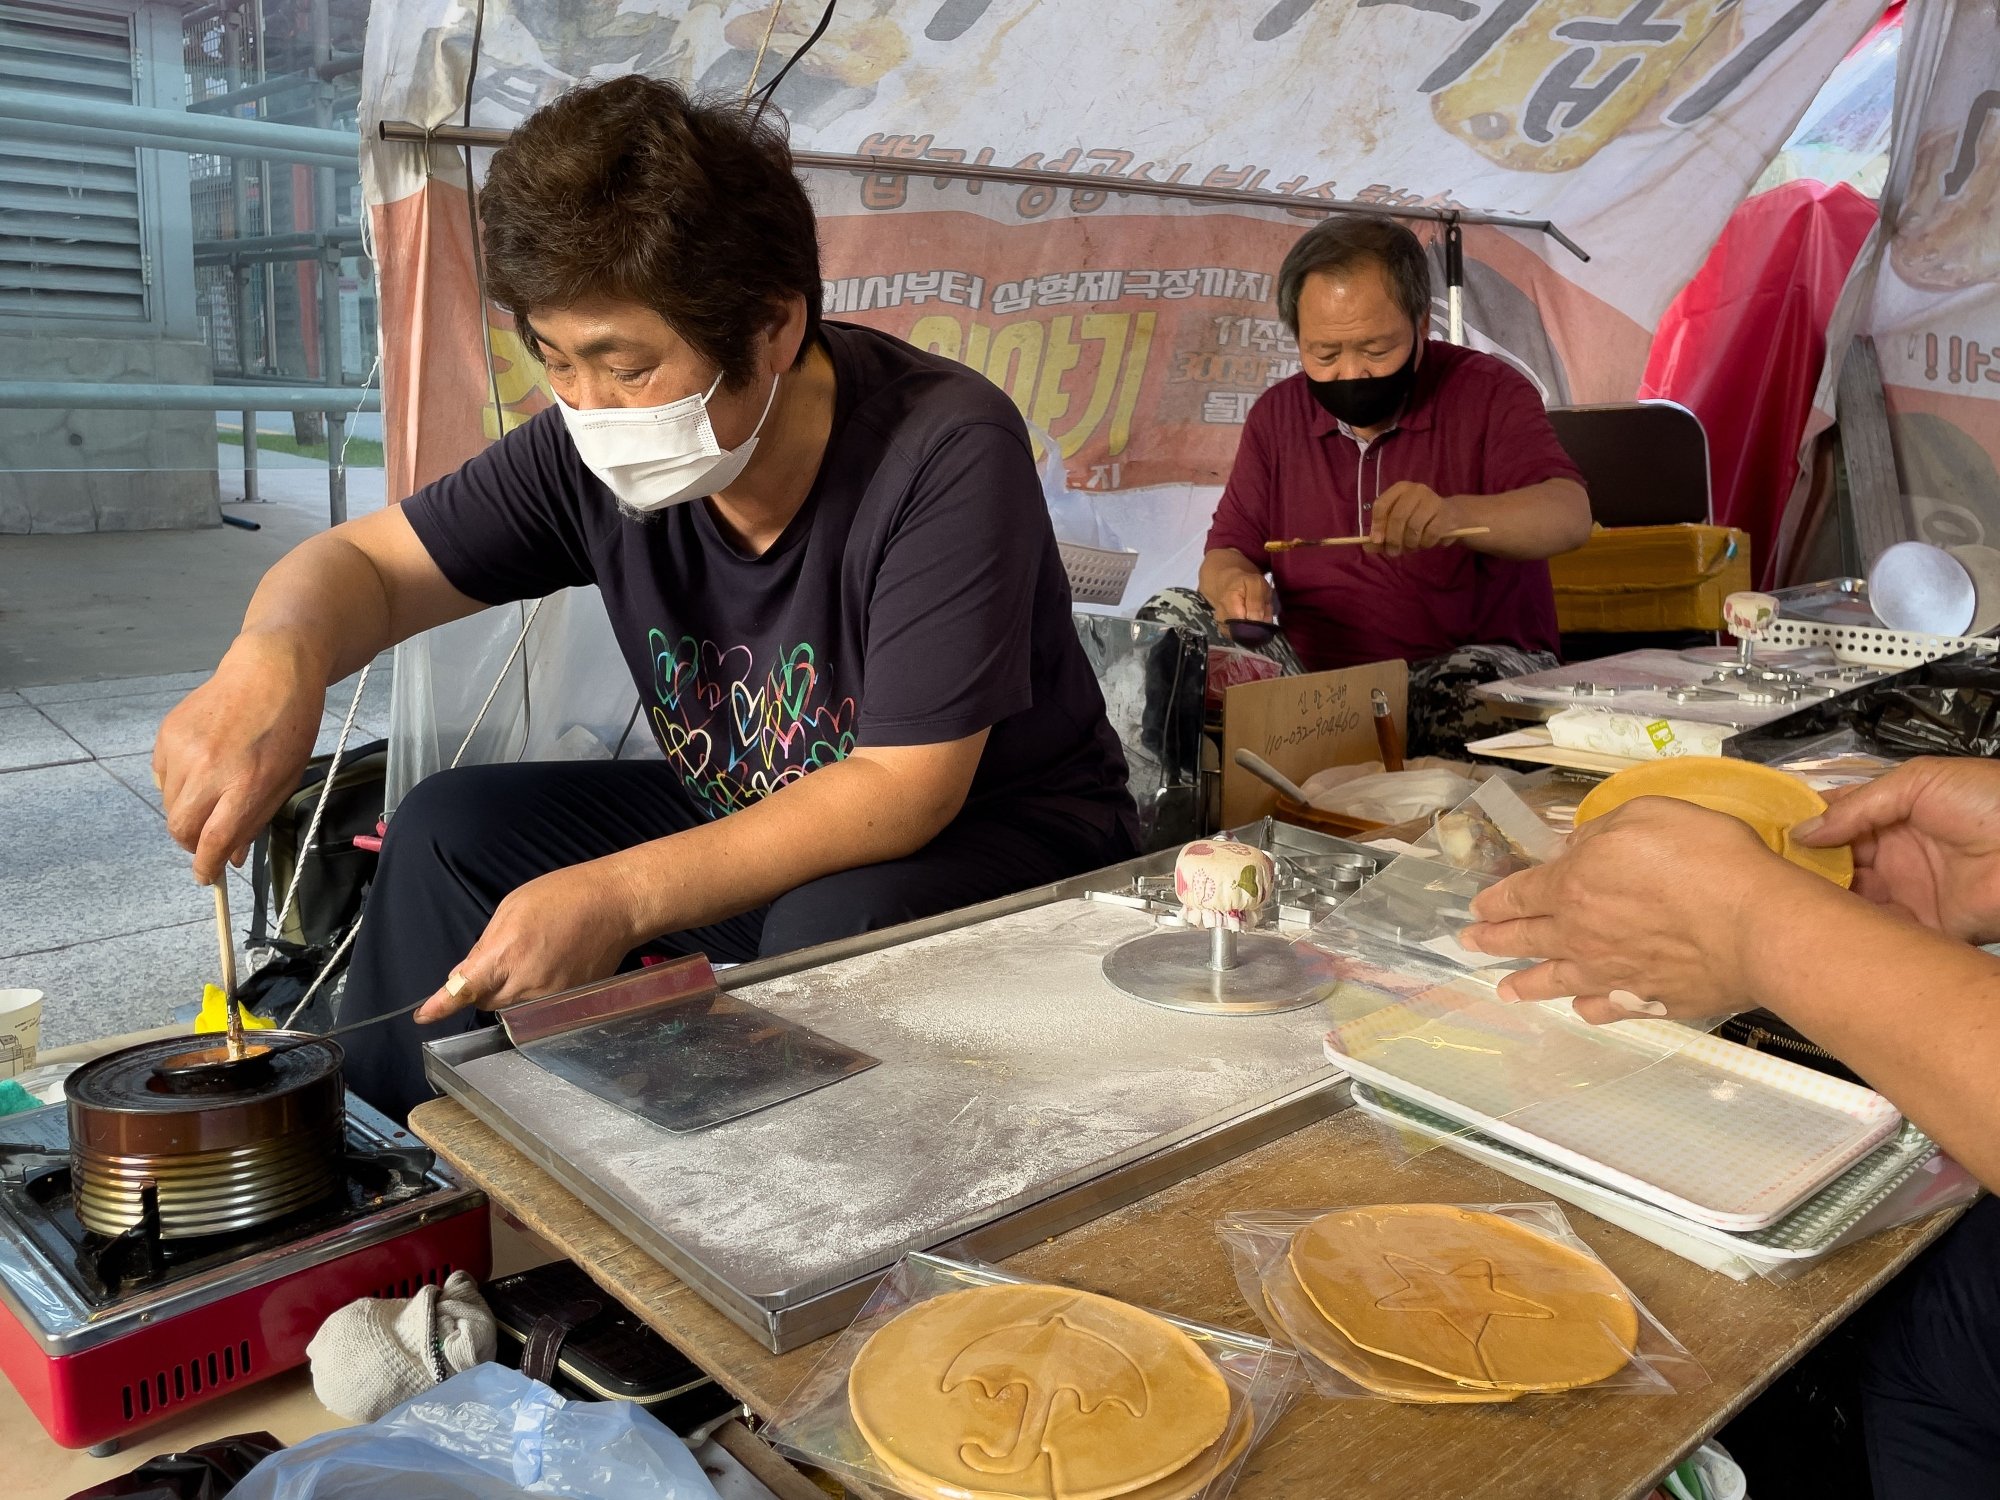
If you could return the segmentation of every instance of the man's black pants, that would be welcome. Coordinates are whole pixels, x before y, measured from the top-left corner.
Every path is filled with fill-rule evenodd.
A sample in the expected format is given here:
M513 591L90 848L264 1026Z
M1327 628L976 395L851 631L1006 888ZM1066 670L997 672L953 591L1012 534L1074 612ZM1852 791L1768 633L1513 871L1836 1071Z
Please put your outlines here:
M472 767L438 773L415 787L394 812L336 1019L341 1026L400 1009L433 993L470 950L503 897L535 877L694 827L704 820L671 768L658 762L564 762ZM708 926L670 935L640 950L665 955L705 954L714 962L737 962L784 953L955 909L1116 863L1138 852L1122 834L1105 835L1061 814L1011 805L988 814L964 813L931 843L908 858L861 867L811 881L757 910ZM478 1024L472 1011L423 1028L405 1016L344 1035L347 1083L356 1093L398 1121L433 1092L421 1072L420 1043Z
M1976 1203L1959 1222L1896 1279L1869 1310L1870 1332L1863 1384L1864 1424L1875 1500L1992 1500L2000 1495L2000 1199L1988 1196Z

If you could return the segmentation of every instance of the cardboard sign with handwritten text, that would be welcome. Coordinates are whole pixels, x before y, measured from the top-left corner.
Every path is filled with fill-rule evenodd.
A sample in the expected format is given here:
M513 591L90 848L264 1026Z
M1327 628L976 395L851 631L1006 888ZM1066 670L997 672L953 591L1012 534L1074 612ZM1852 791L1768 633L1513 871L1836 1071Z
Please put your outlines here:
M1278 803L1278 792L1234 762L1235 750L1246 747L1298 784L1322 769L1380 758L1372 713L1372 689L1386 692L1401 744L1407 742L1408 665L1398 660L1300 676L1284 677L1230 687L1224 693L1222 772L1222 826L1229 829L1270 814Z

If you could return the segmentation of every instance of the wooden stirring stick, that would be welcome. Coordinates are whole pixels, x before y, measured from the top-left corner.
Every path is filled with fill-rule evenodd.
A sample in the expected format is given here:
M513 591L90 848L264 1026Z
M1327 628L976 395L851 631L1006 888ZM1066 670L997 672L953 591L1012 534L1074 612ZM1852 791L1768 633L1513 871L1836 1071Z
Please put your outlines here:
M1280 552L1304 548L1323 547L1356 546L1366 544L1371 537L1362 535L1309 539L1270 540L1265 544L1266 552ZM1490 533L1490 527L1475 526L1452 529L1441 534L1440 540L1453 540Z
M240 1061L245 1055L243 1025L236 990L236 975L232 928L227 895L227 869L218 878L213 886L220 952L227 1024L227 1050L230 1061Z

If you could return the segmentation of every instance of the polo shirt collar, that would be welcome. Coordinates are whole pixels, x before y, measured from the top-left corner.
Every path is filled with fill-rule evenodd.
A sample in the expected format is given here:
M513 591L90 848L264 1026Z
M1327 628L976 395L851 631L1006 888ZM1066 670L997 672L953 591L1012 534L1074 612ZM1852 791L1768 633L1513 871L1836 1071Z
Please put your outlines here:
M1442 377L1444 361L1438 357L1439 340L1429 339L1426 345L1410 395L1388 428L1376 441L1394 431L1430 429L1434 424L1436 389ZM1308 392L1310 432L1317 438L1337 433L1359 442L1353 430L1322 407Z

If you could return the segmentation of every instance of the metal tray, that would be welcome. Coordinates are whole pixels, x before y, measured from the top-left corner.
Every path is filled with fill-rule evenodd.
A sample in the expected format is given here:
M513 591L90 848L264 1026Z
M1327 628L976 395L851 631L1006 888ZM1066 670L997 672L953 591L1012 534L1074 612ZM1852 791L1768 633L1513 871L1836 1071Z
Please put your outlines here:
M1152 927L1145 913L1078 897L1172 867L1174 851L919 924L725 972L726 988L882 1059L881 1066L815 1093L696 1135L672 1136L524 1062L495 1027L426 1044L428 1076L766 1346L781 1352L843 1325L901 1253L947 1245L994 1260L1304 1126L1348 1104L1344 1083L1316 1046L1325 1023L1314 1010L1265 1017L1197 1017L1148 1006L1113 991L1099 972L1104 951ZM1325 852L1357 845L1268 822L1245 832L1276 849Z
M1772 598L1778 600L1778 617L1825 624L1869 628L1882 628L1870 605L1866 580L1854 577L1842 577L1797 585L1772 591Z

